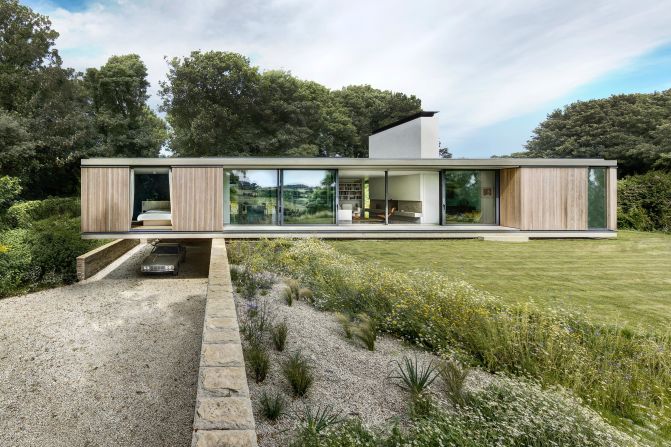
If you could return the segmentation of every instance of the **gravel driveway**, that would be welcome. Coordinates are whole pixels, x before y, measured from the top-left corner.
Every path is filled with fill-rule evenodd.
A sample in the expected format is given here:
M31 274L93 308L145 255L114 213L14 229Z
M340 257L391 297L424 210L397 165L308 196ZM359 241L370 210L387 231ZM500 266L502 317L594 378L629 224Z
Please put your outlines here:
M209 245L189 245L186 262L178 276L144 277L138 274L138 265L150 247L144 247L102 280L59 288L0 300L0 446L190 446L209 257Z

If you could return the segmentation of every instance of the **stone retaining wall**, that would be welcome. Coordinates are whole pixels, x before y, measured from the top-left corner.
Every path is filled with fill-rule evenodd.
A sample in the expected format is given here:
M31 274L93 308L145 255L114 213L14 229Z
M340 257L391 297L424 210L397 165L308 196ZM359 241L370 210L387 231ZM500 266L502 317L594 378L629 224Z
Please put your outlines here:
M139 244L141 240L133 239L118 239L88 252L76 258L77 272L77 277L80 281L91 277L128 251Z
M224 239L213 239L212 243L202 344L195 414L194 418L192 447L257 447L255 425L249 393L231 280Z

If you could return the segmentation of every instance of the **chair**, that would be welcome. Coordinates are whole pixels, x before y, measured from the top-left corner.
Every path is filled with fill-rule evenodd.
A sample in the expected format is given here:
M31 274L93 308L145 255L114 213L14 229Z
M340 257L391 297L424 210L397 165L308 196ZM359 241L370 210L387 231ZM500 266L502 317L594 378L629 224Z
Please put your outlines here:
M394 213L396 210L395 206L394 208L391 208L386 216L384 215L386 214L382 213L374 214L374 216L384 221L391 217Z

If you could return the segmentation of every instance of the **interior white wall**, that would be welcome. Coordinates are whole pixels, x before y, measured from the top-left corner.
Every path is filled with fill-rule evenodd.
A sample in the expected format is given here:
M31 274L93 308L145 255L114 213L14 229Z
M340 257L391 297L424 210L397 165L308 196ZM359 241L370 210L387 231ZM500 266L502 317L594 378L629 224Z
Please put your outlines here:
M369 158L415 159L420 158L439 158L438 137L438 120L436 115L429 117L419 117L413 120L369 136Z
M388 193L389 200L416 201L422 201L421 187L422 185L420 174L413 174L415 175L389 176Z
M369 198L372 200L384 200L385 196L385 186L384 177L377 177L373 178L369 178Z

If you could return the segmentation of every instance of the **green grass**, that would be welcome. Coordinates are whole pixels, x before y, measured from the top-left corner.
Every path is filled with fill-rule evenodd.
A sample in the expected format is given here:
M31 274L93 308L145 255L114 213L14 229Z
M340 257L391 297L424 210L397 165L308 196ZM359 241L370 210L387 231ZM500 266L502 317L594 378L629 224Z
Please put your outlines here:
M429 270L444 273L453 278L462 279L509 302L534 301L539 305L564 308L583 312L594 321L626 324L668 332L668 323L671 319L671 234L620 231L616 240L533 240L527 243L489 242L476 240L404 241L333 241L333 246L338 250L361 259L370 260L400 271L415 270Z

